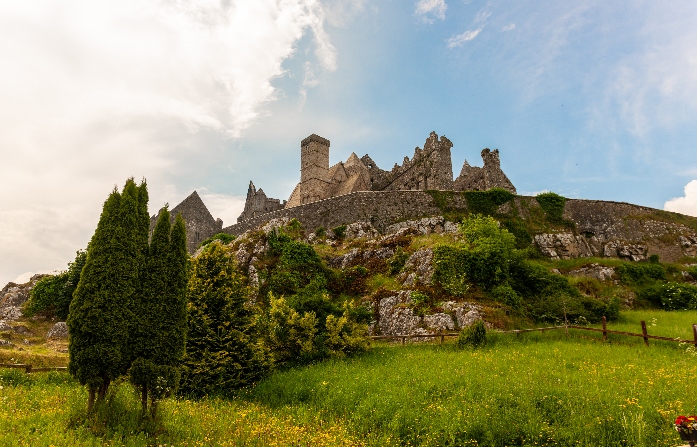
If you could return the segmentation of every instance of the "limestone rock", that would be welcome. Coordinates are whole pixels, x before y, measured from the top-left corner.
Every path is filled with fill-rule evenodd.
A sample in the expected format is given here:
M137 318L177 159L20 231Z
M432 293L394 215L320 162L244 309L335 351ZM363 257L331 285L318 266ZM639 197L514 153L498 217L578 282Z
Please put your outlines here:
M22 335L31 335L32 333L26 325L20 324L18 325L17 325L12 328L15 333Z
M685 255L686 256L697 257L697 237L689 236L680 236L679 241Z
M378 237L379 235L378 231L374 228L370 222L363 221L359 221L351 224L346 227L345 234L345 239L347 240L361 238L368 238L373 239Z
M267 235L273 230L285 226L289 223L291 219L287 217L276 218L272 219L259 228Z
M9 321L14 321L18 319L22 316L21 307L30 298L30 293L36 283L42 278L51 275L37 274L31 277L29 282L19 285L12 282L8 283L0 292L0 318Z
M434 331L439 333L454 330L455 328L453 320L451 316L447 314L443 313L433 314L424 316L423 320L425 325L429 330Z
M47 332L46 337L48 339L68 339L68 328L66 322L58 322L52 326L50 330Z
M12 327L4 320L0 320L0 332L4 332L12 330Z
M8 340L2 339L0 337L0 346L10 347L14 346L14 344Z
M462 302L458 302L448 301L450 302L445 302L441 305L444 310L454 312L456 318L457 327L461 329L465 327L469 326L477 320L481 320L482 318L481 307L472 303Z
M638 261L645 260L647 257L648 247L643 244L624 244L619 241L610 241L605 245L603 253L605 257L615 257L632 261Z
M381 248L362 250L355 248L343 255L332 257L327 259L327 263L330 267L343 269L357 265L369 265L376 260L386 260L392 257L395 251L389 247L379 247Z
M571 276L582 276L594 278L600 280L600 281L611 280L615 272L614 268L604 266L594 263L587 267L584 267L580 269L570 271L569 274Z
M431 284L434 270L433 265L433 249L429 248L425 248L416 251L408 258L403 269L398 278L405 286L412 286L419 283L427 285Z
M412 302L410 291L400 291L394 296L381 299L378 306L379 320L378 324L381 334L386 335L412 335L418 329L421 322L421 317L415 315L412 309L405 306Z
M458 232L458 226L454 223L446 220L441 216L437 216L435 217L429 217L416 220L410 220L393 224L387 227L385 230L386 235L396 234L406 229L411 229L417 234L424 235L434 233L449 233L453 234Z
M577 236L569 232L564 233L546 233L535 235L534 242L543 254L553 260L577 258L580 257L589 257L594 255L593 248L583 236Z

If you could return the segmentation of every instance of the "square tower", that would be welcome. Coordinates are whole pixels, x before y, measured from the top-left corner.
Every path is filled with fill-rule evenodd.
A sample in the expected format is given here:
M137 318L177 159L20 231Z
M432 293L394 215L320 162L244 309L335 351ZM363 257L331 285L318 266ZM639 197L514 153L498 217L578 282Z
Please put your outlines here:
M327 197L329 190L330 183L329 172L329 153L330 141L315 134L314 133L301 141L301 170L300 193L300 203L303 204L314 202Z

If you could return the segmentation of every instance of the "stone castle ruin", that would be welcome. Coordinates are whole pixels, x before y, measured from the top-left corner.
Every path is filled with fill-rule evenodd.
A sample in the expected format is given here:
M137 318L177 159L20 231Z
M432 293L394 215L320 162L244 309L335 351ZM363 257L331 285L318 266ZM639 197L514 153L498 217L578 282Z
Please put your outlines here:
M501 169L498 150L484 149L481 154L484 162L484 167L472 167L466 160L458 178L453 180L451 154L452 142L444 136L439 138L435 132L431 132L422 149L416 146L412 159L405 155L402 165L396 163L390 171L381 170L368 154L360 158L353 152L345 162L340 162L330 167L329 160L330 141L314 134L301 141L301 178L286 202L267 197L260 188L258 192L251 181L249 186L244 212L236 219L239 223L276 210L293 208L322 200L362 191L448 190L453 191L476 190L488 190L494 188L502 188L516 194L516 189Z

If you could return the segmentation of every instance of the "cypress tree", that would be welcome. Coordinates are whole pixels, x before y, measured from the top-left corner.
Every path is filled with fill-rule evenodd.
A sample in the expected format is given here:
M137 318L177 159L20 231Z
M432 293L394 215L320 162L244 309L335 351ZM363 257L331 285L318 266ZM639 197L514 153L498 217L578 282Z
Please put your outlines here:
M233 261L221 244L215 242L199 256L193 260L187 288L188 302L188 338L183 365L181 390L183 394L198 396L214 394L227 394L232 390L252 383L264 372L264 362L251 337L252 331L251 313L245 306L247 291L240 274L236 272Z
M124 374L130 366L131 354L128 348L129 335L133 320L133 307L139 287L139 274L144 254L139 215L143 207L141 200L147 200L147 194L142 192L145 187L144 182L139 189L131 177L126 183L121 194L115 188L106 201L96 230L88 246L87 259L71 304L67 322L70 334L69 349L69 372L82 384L87 386L89 391L88 410L92 410L96 395L98 402L104 399L111 381Z
M186 230L182 218L178 215L173 229L171 229L169 210L165 207L159 215L152 237L142 277L140 299L136 306L138 310L131 343L134 360L130 372L131 383L141 388L141 402L144 416L146 415L148 395L151 401L151 417L156 417L157 401L176 389L180 376L178 366L184 354L186 331L186 272L188 256L186 250Z

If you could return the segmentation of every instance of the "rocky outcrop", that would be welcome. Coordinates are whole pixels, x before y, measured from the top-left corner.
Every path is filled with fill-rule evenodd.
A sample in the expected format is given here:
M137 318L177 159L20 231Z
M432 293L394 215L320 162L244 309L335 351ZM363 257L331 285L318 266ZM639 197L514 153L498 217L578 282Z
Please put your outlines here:
M42 278L50 275L37 274L32 276L29 282L19 285L12 282L8 283L0 292L0 320L13 321L19 319L22 315L21 306L29 299L31 291L37 282Z
M67 339L69 334L68 333L68 325L64 322L58 322L51 327L51 329L47 332L46 337L48 339Z
M387 227L385 230L385 235L395 234L406 229L410 229L414 231L414 234L419 234L424 235L434 233L443 233L456 234L458 231L458 226L454 223L446 220L441 216L436 216L414 220L410 220L396 223Z
M641 261L647 258L648 247L644 244L624 244L619 241L611 241L604 246L603 253L604 257L616 257L622 259L633 261Z
M482 310L480 306L470 303L449 301L441 304L443 312L420 316L415 313L412 307L413 303L411 296L412 292L408 290L403 290L390 297L382 298L377 304L379 317L377 327L381 335L399 336L404 335L428 335L454 331L471 325L474 321L482 319Z
M572 233L545 233L534 236L534 242L542 254L554 260L594 256L593 246L583 236L577 236Z
M343 269L357 265L369 265L376 261L384 261L390 258L394 255L395 251L392 247L380 247L373 249L364 249L354 248L344 255L331 257L327 259L327 263L330 267Z
M684 252L685 256L697 257L697 236L679 236L679 242Z
M368 222L364 221L360 221L347 225L344 238L348 240L361 238L365 238L374 239L379 237L379 232Z
M4 320L0 320L0 332L7 332L12 330L12 327Z
M589 266L579 269L568 272L568 275L573 276L582 276L587 277L594 278L601 281L610 280L612 279L615 273L614 268L601 265L594 263Z
M432 277L434 272L433 259L433 249L429 248L425 248L416 251L408 258L398 278L405 286L412 286L419 284L430 285L432 281Z

